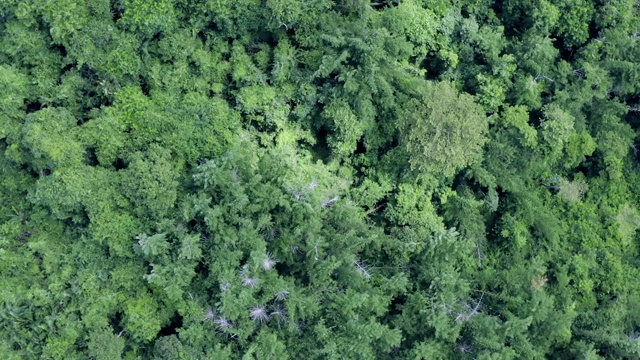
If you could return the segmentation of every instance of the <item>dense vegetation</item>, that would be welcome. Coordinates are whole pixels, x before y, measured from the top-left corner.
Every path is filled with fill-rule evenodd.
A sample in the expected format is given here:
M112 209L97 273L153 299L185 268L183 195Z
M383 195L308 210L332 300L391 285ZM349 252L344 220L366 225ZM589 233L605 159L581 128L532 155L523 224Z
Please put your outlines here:
M640 170L636 144L640 122L640 3L634 0L201 0L4 0L0 6L0 349L2 359L517 359L619 359L640 357L640 242Z

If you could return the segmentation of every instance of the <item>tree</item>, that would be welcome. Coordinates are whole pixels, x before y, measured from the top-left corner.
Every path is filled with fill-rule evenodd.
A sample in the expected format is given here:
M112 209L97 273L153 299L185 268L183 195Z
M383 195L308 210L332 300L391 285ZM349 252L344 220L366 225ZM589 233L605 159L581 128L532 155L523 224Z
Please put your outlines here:
M186 359L183 348L182 344L179 339L176 335L170 335L159 337L155 342L153 351L154 359L157 360L177 360Z
M571 137L575 132L574 125L574 117L570 114L562 109L558 105L550 104L543 108L544 115L544 119L541 124L540 134L546 146L545 151L551 163L555 163L563 153L566 145Z
M576 202L581 201L588 189L588 185L584 179L578 178L573 181L568 180L564 178L560 178L558 182L555 186L558 190L558 195L568 202Z
M561 0L557 2L560 15L558 23L557 33L563 38L566 47L577 46L582 45L589 37L589 30L588 25L595 13L594 2L587 0L571 1Z
M125 329L135 340L143 342L149 342L155 338L160 330L165 319L161 318L159 312L159 304L151 295L145 292L142 292L136 296L131 298L126 301L126 308Z
M135 0L124 0L122 3L124 13L119 22L142 36L150 38L159 32L166 33L170 33L175 26L177 20L174 11L174 6L173 1L169 0L157 1Z
M123 338L117 335L112 333L110 329L105 329L90 334L89 349L89 355L95 357L96 360L120 360L125 346L125 342Z
M635 0L503 0L499 1L391 0L91 0L3 1L0 7L0 161L0 354L6 359L245 359L548 358L638 359L640 318L639 252L636 231L640 227L638 162L640 25Z
M412 170L422 174L440 175L449 178L462 168L475 164L482 159L482 147L487 141L488 124L481 107L474 102L473 97L467 94L460 94L454 89L452 84L447 82L441 82L430 86L422 98L409 100L401 114L401 142L409 154L409 163Z
M169 151L157 145L153 144L146 153L137 152L130 155L129 165L123 177L123 182L125 193L133 203L139 216L159 219L163 218L174 205L177 197L177 188L178 184L175 166L171 161L171 155Z
M7 89L0 98L0 114L0 139L8 139L8 143L17 143L20 131L21 123L25 114L25 100L27 97L27 85L26 87L27 78L15 69L4 65L0 67L0 85Z
M619 232L623 239L628 240L635 234L636 230L640 228L640 212L634 207L627 203L620 209L616 218L619 228Z
M53 170L59 167L74 167L81 164L83 151L81 144L76 139L73 129L76 125L77 120L64 108L47 108L26 116L23 130L22 145L32 153L32 167L37 171Z

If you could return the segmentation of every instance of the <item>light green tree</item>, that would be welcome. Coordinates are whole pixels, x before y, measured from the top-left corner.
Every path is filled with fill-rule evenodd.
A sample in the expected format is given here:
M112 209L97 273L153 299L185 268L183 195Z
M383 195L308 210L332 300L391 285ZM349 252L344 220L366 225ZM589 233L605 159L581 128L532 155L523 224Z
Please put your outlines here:
M125 344L124 338L113 333L109 330L105 329L90 334L89 346L89 354L97 360L120 360Z
M620 209L615 219L618 224L620 234L622 238L628 241L635 234L636 230L640 228L640 212L634 207L627 203Z
M581 178L571 181L565 178L561 178L558 183L558 195L568 202L576 202L581 201L588 189L588 185L585 180Z
M401 113L401 137L403 145L409 154L409 162L411 169L420 173L450 177L462 168L476 163L482 159L482 147L487 141L488 123L481 107L475 103L472 96L464 93L459 93L454 89L453 84L446 82L441 82L430 86L422 98L409 100Z

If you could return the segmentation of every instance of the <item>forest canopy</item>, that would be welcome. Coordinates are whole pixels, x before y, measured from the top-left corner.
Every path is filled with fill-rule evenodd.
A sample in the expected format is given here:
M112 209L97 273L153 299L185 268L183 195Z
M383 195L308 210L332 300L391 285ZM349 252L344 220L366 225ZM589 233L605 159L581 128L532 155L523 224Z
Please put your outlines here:
M640 3L635 0L398 0L202 0L4 0L0 8L0 349L3 359L165 359L640 359L640 176L638 131L640 127Z

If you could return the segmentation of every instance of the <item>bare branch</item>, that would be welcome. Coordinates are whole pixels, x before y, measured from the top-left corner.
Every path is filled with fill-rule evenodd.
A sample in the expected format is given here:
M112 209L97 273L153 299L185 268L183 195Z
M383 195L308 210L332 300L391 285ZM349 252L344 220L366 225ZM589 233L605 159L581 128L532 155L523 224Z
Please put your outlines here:
M286 323L287 319L286 318L286 314L284 310L281 306L277 305L271 313L270 316L273 318L275 318L279 326L282 324Z
M250 317L253 321L263 323L269 320L269 316L263 306L256 306L251 309L250 313Z
M332 198L325 201L321 204L321 208L325 209L326 208L330 207L335 204L339 199L340 201L340 197L336 196Z
M371 276L369 268L363 265L363 264L359 259L358 261L354 261L354 265L356 265L357 271L368 280L372 277Z
M259 279L255 278L251 278L247 277L242 279L242 283L243 285L251 288L256 288L259 283Z
M465 322L466 321L470 320L471 318L479 313L479 309L481 305L482 299L484 295L485 294L482 294L479 300L478 300L473 308L469 308L471 307L467 305L467 308L470 310L466 313L461 312L456 315L455 321Z
M216 311L213 309L207 309L204 314L204 320L210 321L214 321L214 320L216 316Z
M265 256L265 259L262 261L261 265L264 270L268 271L272 269L278 261L277 259L273 258L271 253L267 252Z
M277 301L285 301L288 297L290 293L289 291L285 290L280 290L280 291L276 293L275 297Z
M233 328L234 328L234 324L229 321L226 317L222 316L220 316L213 321L216 325L218 329L218 330L223 331Z

